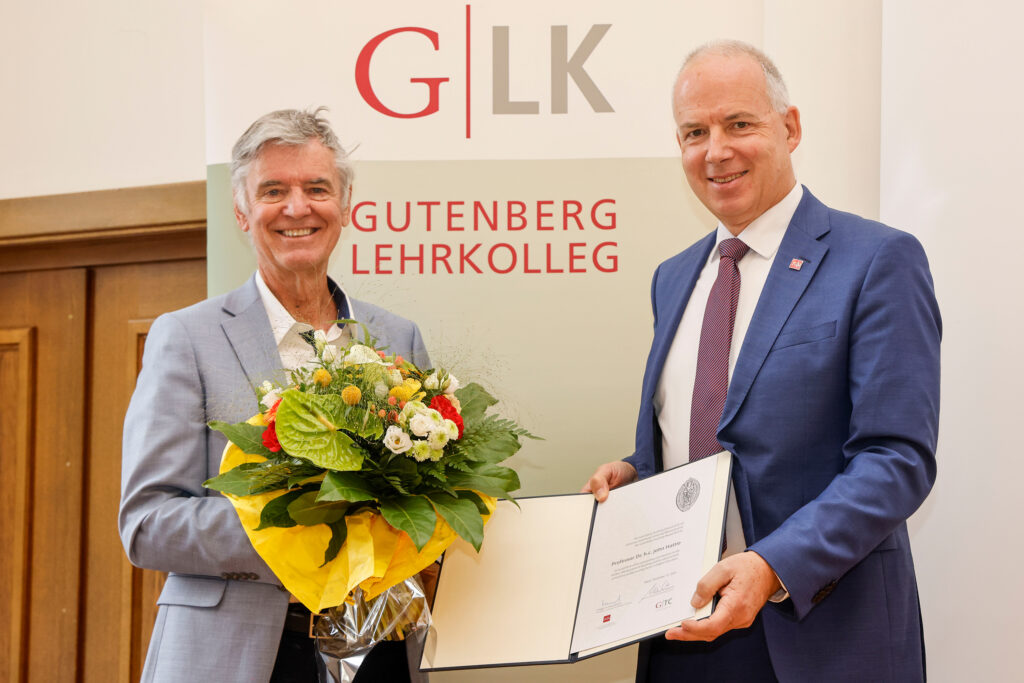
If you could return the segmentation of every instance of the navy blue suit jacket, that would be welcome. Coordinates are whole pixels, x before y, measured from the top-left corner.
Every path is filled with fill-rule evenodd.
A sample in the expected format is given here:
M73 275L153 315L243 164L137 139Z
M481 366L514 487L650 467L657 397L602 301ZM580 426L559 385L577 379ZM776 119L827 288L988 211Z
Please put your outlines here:
M790 599L763 609L763 624L774 668L780 681L914 681L923 678L923 647L917 589L905 520L916 510L933 486L939 405L939 350L941 323L925 254L914 236L822 205L806 190L781 243L737 359L718 433L719 443L735 454L733 478L747 544L770 564L790 592ZM643 478L661 469L661 434L652 402L665 360L692 289L716 239L713 233L658 267L653 282L654 338L645 373L634 455L627 458ZM799 270L790 268L793 258L803 262Z

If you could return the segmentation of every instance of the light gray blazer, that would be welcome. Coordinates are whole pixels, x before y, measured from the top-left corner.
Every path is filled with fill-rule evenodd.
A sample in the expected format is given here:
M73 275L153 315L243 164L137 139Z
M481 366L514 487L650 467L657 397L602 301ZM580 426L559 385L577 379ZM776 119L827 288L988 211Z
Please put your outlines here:
M142 678L144 682L216 681L220 683L261 683L270 679L287 608L288 593L253 549L229 501L220 494L202 487L203 482L217 474L226 439L206 426L212 418L233 423L247 419L259 410L253 387L268 379L284 379L280 358L254 278L238 289L156 319L148 333L141 372L125 418L119 532L129 559L135 566L171 572L164 588ZM349 298L352 317L364 323L381 344L425 369L431 366L417 325L375 306Z

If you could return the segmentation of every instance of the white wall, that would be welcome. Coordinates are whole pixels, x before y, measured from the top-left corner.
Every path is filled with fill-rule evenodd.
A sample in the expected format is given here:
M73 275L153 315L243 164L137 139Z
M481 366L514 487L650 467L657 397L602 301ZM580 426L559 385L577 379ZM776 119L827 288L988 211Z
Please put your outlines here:
M40 0L36 2L3 1L0 34L0 199L198 180L205 179L201 1L143 2L132 0L98 0L87 2Z
M982 3L959 0L905 0L884 3L882 81L881 217L884 222L909 230L921 239L929 255L944 323L942 397L938 478L934 491L911 523L924 617L930 680L937 682L1022 680L1016 662L1024 600L1021 581L1020 506L1024 469L1019 434L1024 366L1021 353L1022 318L1020 261L1024 246L1021 198L1024 102L1020 84L1024 62L1019 45L1024 8L1009 2Z

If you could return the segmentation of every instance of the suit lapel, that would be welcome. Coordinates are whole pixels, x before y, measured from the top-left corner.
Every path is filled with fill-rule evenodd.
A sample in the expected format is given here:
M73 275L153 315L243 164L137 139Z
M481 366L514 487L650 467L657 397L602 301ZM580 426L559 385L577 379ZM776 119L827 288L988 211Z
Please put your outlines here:
M829 247L818 240L829 231L828 209L804 188L804 196L783 238L748 328L731 380L720 427L725 425L734 418L781 330L818 269ZM790 269L793 258L803 261L799 270Z
M643 399L648 400L652 399L683 313L710 252L715 243L717 232L713 231L693 248L693 257L685 260L676 267L676 272L666 272L656 283L656 287L660 286L663 290L668 287L667 291L655 291L655 299L658 315L664 319L656 328L643 389ZM672 288L673 283L681 283L681 286Z
M223 305L223 310L229 317L223 321L221 325L250 384L256 386L267 380L284 382L285 378L267 315L254 280L250 279L246 284L228 294Z

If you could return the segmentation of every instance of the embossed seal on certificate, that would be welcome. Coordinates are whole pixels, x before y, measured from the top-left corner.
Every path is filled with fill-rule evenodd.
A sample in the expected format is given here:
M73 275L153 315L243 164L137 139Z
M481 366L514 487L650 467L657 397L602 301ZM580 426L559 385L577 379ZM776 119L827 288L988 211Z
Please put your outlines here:
M685 512L689 510L696 502L700 494L700 484L696 479L691 477L686 480L681 486L676 496L676 504L680 511Z

